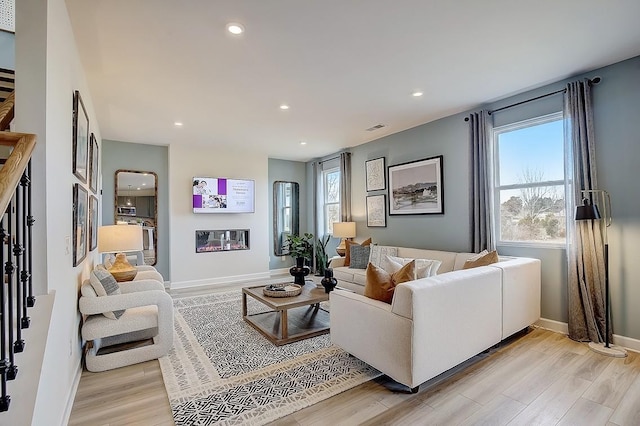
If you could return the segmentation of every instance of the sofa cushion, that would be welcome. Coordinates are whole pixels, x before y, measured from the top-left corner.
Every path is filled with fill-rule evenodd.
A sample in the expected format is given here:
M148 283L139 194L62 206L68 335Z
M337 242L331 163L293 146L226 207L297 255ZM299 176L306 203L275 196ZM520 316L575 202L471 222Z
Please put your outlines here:
M371 238L366 239L366 240L359 244L349 240L345 241L345 255L344 266L350 266L350 246L354 245L367 246L371 245Z
M404 258L392 256L386 256L381 267L390 273L392 273L398 270L403 266L410 262L415 260L415 275L414 279L418 279L436 275L438 269L442 262L438 260Z
M496 250L489 252L486 249L479 253L479 254L468 259L464 264L463 269L468 269L482 266L486 266L495 263L499 261L497 252Z
M349 268L356 269L366 269L367 265L369 262L370 250L370 246L350 245L350 261Z
M366 272L366 281L364 291L364 296L391 304L393 296L396 286L404 282L413 281L415 274L415 261L411 261L394 273L390 273L381 268L369 263Z
M90 283L98 297L121 294L119 285L113 276L104 268L97 267L90 273ZM120 318L125 311L123 310L118 310L111 312L104 312L103 315L108 318L116 320Z
M397 256L398 248L396 247L386 246L372 245L371 248L369 262L373 264L378 267L382 267L382 264L385 256Z
M333 268L333 272L334 276L337 280L340 280L348 282L354 282L354 273L355 271L359 271L361 270L357 270L351 269L347 267L336 267L338 268Z

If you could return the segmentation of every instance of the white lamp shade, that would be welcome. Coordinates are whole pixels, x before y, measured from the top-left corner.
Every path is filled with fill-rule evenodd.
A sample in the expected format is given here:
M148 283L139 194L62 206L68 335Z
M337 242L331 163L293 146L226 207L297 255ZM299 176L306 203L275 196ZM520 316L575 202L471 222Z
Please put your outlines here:
M333 237L344 238L354 238L356 235L356 222L334 222L333 225Z
M143 248L143 236L142 227L137 225L109 225L99 227L98 232L98 251L102 253L117 253L131 251L141 251Z

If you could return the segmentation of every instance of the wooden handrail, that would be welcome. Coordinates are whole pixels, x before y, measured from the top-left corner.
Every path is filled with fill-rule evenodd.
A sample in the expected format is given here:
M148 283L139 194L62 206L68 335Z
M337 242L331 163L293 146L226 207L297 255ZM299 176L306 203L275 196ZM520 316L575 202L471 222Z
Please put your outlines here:
M0 132L0 145L13 146L13 150L0 171L0 212L5 212L19 183L32 155L36 142L36 135L10 132Z
M8 129L10 123L14 117L15 93L13 90L0 106L0 131L4 131Z

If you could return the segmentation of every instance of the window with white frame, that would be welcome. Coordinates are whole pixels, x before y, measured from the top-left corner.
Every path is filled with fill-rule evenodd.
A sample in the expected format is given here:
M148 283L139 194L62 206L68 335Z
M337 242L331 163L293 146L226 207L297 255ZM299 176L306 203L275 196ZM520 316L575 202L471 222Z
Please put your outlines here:
M495 128L493 133L494 151L494 186L493 190L495 226L498 244L527 245L565 245L566 230L563 117L562 112L552 114Z
M323 201L324 229L326 234L333 234L333 222L340 222L340 171L338 167L322 171Z

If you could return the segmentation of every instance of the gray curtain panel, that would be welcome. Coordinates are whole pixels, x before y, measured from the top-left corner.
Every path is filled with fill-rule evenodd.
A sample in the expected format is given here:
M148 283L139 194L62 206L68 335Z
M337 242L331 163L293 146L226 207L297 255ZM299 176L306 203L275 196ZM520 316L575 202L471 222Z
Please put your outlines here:
M491 203L492 198L491 167L492 143L491 139L492 119L488 112L483 110L469 115L469 134L471 149L470 168L471 172L470 193L469 203L470 207L470 213L471 245L473 252L477 253L485 249L490 250L495 250L495 237L493 226Z
M342 152L340 155L340 207L341 221L346 222L351 222L351 153L347 152Z
M569 337L578 341L592 341L598 343L604 341L605 327L605 278L604 253L601 228L604 224L600 220L575 222L574 218L575 206L582 203L582 190L597 189L597 181L595 161L595 143L591 94L589 80L568 82L564 99L566 170L566 174L574 184L568 186L566 197L567 211L568 306L569 310L568 323Z

